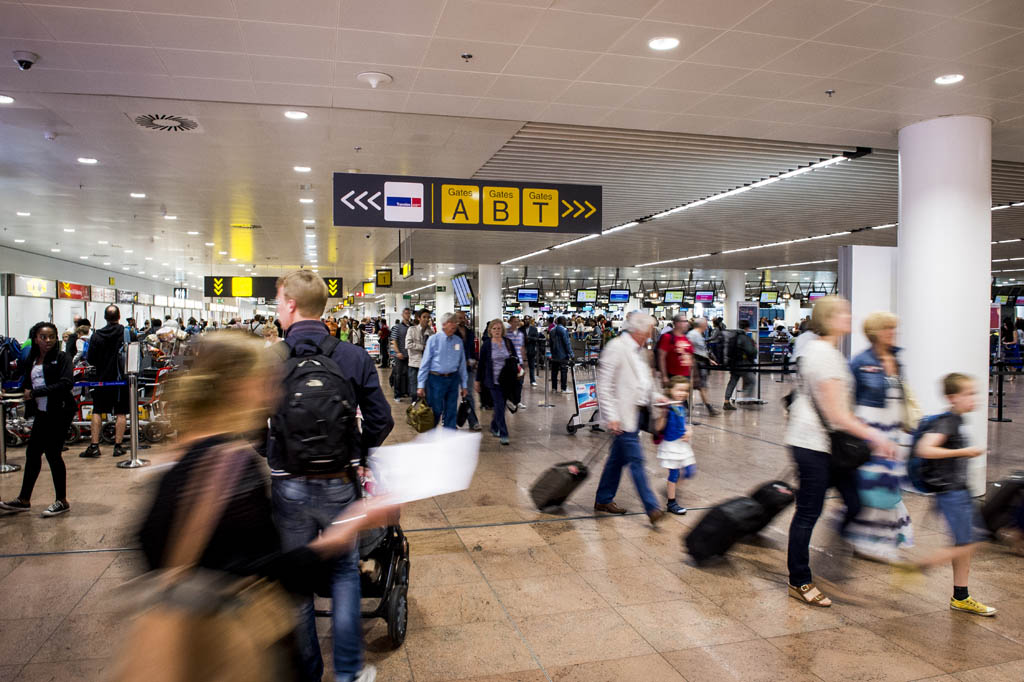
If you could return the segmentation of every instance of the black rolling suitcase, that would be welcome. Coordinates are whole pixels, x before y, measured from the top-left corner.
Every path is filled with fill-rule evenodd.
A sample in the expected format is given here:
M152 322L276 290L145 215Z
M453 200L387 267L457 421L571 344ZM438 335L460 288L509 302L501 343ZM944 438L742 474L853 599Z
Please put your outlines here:
M996 483L986 496L986 500L981 509L981 514L989 531L995 533L1014 524L1015 514L1019 506L1024 503L1024 471L1018 471L1009 477Z
M754 532L760 532L783 510L795 501L795 494L791 486L783 481L775 480L764 484L750 493L750 497L761 505L764 509L764 514L759 525Z
M604 437L584 461L577 460L558 463L542 473L530 488L530 496L538 510L561 506L565 501L588 476L590 469L601 456L604 448L610 440Z
M694 529L685 537L685 544L688 552L698 564L718 556L724 556L736 541L759 530L766 515L765 508L758 502L748 497L739 497L724 502L709 510Z

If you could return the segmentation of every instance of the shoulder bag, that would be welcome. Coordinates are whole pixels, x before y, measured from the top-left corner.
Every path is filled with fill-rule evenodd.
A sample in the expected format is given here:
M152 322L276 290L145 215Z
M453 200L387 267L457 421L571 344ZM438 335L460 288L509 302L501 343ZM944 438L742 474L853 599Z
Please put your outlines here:
M832 429L820 409L817 402L813 391L801 377L801 384L808 396L823 427L827 431L830 441L830 463L833 468L840 471L853 471L870 460L871 450L867 442L856 436L844 431Z
M287 642L294 630L294 605L287 593L276 582L258 577L240 577L196 566L222 516L245 456L245 447L227 445L214 454L208 466L201 465L193 472L173 523L166 554L168 568L151 572L129 584L130 593L135 599L137 611L110 679L116 682L278 682L295 680L294 667Z

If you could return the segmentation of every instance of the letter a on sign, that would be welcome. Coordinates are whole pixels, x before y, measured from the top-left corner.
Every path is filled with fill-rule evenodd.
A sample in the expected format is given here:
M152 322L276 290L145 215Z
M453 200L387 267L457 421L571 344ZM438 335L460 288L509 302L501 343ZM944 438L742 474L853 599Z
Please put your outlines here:
M480 197L479 188L473 185L457 185L441 184L441 214L442 222L452 224L479 224Z

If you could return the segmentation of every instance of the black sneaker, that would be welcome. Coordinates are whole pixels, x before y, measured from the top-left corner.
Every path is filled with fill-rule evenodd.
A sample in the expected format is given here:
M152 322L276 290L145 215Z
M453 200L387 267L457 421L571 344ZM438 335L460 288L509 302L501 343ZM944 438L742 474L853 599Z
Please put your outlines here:
M88 446L83 452L79 454L79 457L86 458L98 458L102 455L98 444L93 443Z
M726 401L723 405L723 410L728 411L736 411L737 409L735 405L732 401Z
M30 503L25 503L16 498L15 499L7 502L0 501L0 511L11 512L22 512L30 510Z
M707 411L710 416L717 416L720 411L713 406L705 402L705 407Z
M113 450L113 457L119 457L123 456L127 454L127 449L126 451L122 444L119 443L114 445Z
M49 506L42 514L43 517L50 517L60 515L69 512L70 508L69 504L58 500Z
M688 510L684 507L682 507L675 502L671 502L673 503L668 504L667 509L670 513L677 515L685 515Z

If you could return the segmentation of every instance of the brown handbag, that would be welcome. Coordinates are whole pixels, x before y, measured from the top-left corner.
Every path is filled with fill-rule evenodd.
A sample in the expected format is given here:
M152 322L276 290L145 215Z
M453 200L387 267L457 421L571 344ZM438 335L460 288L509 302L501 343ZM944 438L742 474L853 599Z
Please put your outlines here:
M295 626L294 602L276 582L258 577L238 577L219 571L200 568L196 566L219 522L248 452L246 447L229 446L216 453L194 471L187 492L180 504L169 539L168 568L151 572L126 585L138 611L128 629L125 646L117 658L111 678L114 682L273 682L296 679L287 643Z

